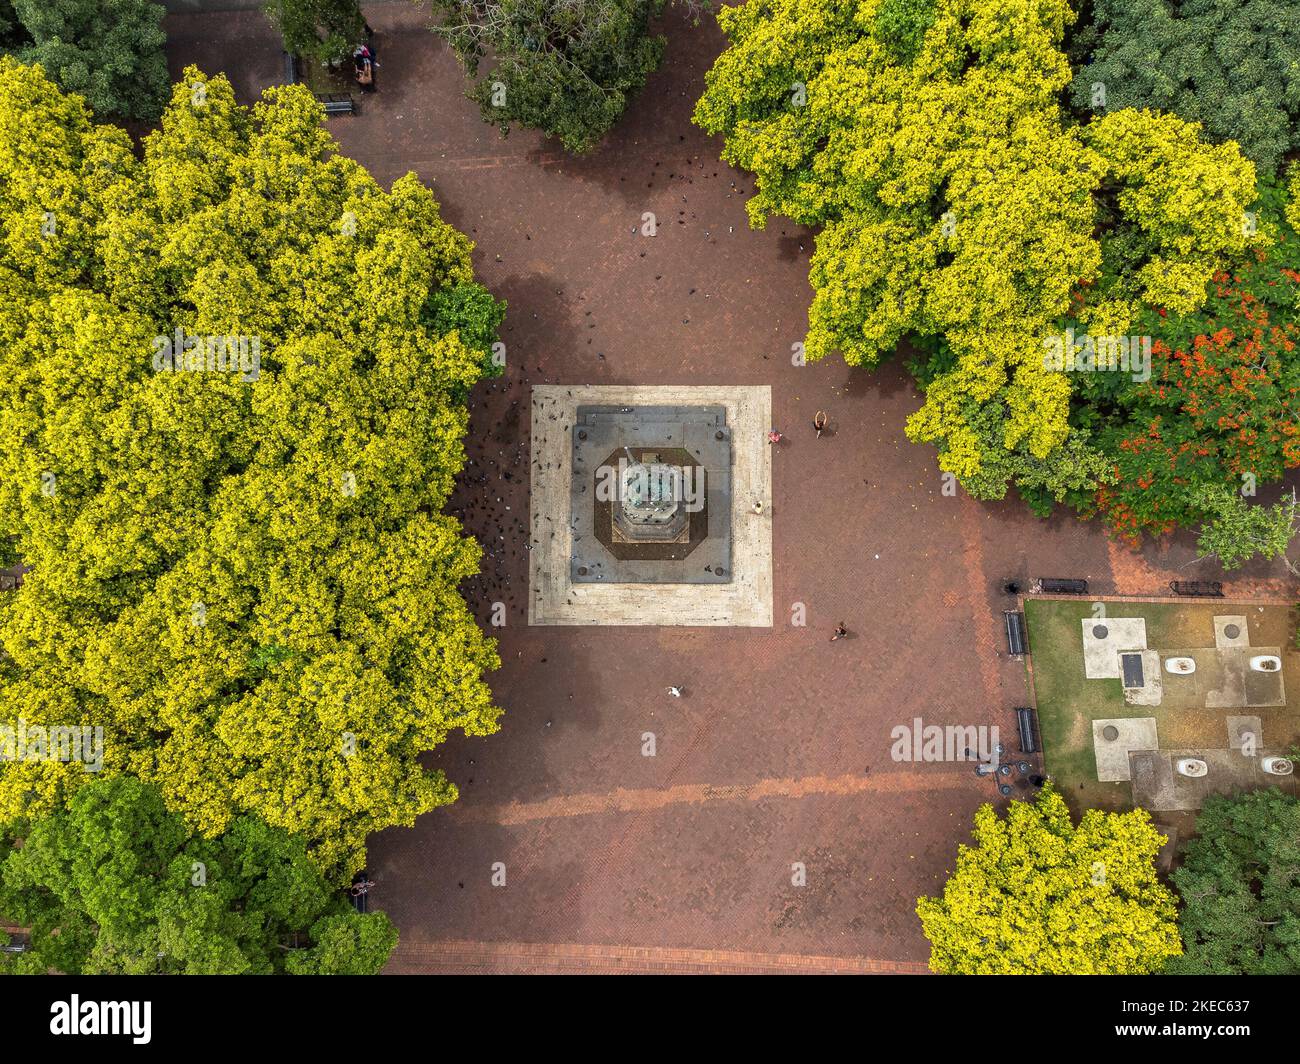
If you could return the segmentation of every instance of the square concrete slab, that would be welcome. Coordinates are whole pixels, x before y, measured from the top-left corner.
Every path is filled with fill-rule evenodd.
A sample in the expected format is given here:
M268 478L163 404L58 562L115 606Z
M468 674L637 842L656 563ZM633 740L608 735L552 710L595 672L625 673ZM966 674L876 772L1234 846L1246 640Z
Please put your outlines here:
M771 452L766 435L771 426L771 392L768 386L645 386L537 385L532 391L531 544L529 619L530 625L772 626ZM576 583L571 576L574 542L572 434L580 406L616 408L722 407L731 441L730 578L720 583Z
M1216 648L1239 647L1246 647L1250 645L1250 639L1246 616L1228 615L1213 617L1213 624Z
M1127 704L1141 706L1159 706L1163 698L1163 680L1159 653L1155 649L1142 651L1124 651L1120 655L1124 684L1124 696ZM1129 686L1129 680L1138 678L1142 681L1139 686ZM1134 662L1139 662L1141 666L1134 666Z
M1085 676L1090 679L1099 678L1119 678L1121 674L1118 652L1125 650L1145 650L1147 646L1145 618L1105 618L1083 618L1082 623Z
M1217 651L1221 668L1220 684L1206 692L1206 708L1236 708L1281 706L1286 704L1282 671L1264 672L1250 668L1251 659L1258 656L1281 656L1281 647L1233 647Z
M1131 791L1134 805L1151 810L1174 810L1196 808L1194 804L1187 804L1178 794L1169 754L1156 750L1134 751L1130 760Z
M1283 674L1282 670L1274 671L1260 671L1251 667L1250 662L1255 657L1270 656L1280 659L1282 651L1281 647L1261 647L1236 650L1245 664L1244 676L1245 682L1245 707L1273 707L1286 705Z
M1285 793L1295 794L1294 776L1282 777L1267 776L1260 768L1258 760L1227 749L1175 749L1167 751L1135 752L1132 756L1132 795L1134 804L1155 811L1193 810L1201 807L1208 796L1215 794L1231 795L1241 791L1276 785ZM1198 778L1185 776L1177 771L1177 763L1184 758L1193 758L1206 762L1207 774Z
M1093 738L1098 780L1102 782L1125 781L1131 779L1129 753L1137 751L1155 751L1158 747L1158 741L1156 721L1154 717L1136 718L1095 719L1092 723Z
M1253 751L1259 751L1263 744L1262 725L1261 718L1257 716L1237 716L1231 715L1226 718L1227 731L1229 739L1228 746L1230 750L1239 751L1248 744Z

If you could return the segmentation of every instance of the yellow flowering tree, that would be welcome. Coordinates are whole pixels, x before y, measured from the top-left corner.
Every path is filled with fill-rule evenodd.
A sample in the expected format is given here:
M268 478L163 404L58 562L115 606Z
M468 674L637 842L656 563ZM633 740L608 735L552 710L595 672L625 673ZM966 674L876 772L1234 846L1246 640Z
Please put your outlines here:
M1183 952L1176 924L1176 896L1158 881L1153 860L1164 841L1143 809L1121 814L1088 809L1076 827L1062 797L1048 786L1034 802L1012 801L1003 819L987 803L976 812L973 846L960 845L955 869L939 898L921 897L916 909L931 947L930 969L940 974L1144 974L1159 970L1165 961Z
M936 445L941 465L978 497L1001 498L1009 482L1041 488L1056 499L1107 476L1107 464L1085 433L1070 426L1071 381L1044 361L1044 337L1072 310L1080 286L1098 286L1084 319L1113 334L1127 327L1136 300L1195 306L1224 255L1244 249L1243 213L1254 197L1254 169L1233 146L1215 147L1200 141L1198 128L1171 116L1125 110L1080 127L1061 109L1061 93L1073 78L1061 41L1075 14L1064 0L748 0L717 15L730 45L709 72L694 120L708 132L724 134L723 159L754 173L756 192L747 205L751 224L761 228L774 213L820 229L810 267L813 294L805 352L812 361L838 350L850 365L875 365L908 336L924 352L916 370L927 401L907 425L910 437Z
M215 837L243 812L305 836L320 864L341 876L361 865L366 835L454 800L456 787L417 759L452 733L491 734L500 716L482 676L499 662L457 589L477 568L481 550L442 509L464 460L465 394L491 368L489 346L503 309L473 280L468 239L440 219L437 201L411 174L384 191L357 162L339 156L316 101L303 87L272 88L251 110L236 105L229 82L189 69L139 160L122 130L93 124L81 101L61 94L39 69L0 62L0 541L11 536L30 571L20 591L0 597L0 723L102 726L105 773L131 773L153 784L194 829ZM80 764L33 758L0 764L0 821L57 809L88 777Z
M1287 217L1293 229L1300 233L1300 162L1296 162L1291 165L1288 192Z

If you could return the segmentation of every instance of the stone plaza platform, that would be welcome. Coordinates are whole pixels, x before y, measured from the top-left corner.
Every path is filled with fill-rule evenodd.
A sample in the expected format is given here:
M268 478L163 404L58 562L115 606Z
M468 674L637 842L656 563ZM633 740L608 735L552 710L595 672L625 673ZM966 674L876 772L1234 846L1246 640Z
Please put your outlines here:
M770 387L536 385L532 392L529 624L536 625L772 626L771 453L766 434L771 424ZM730 469L717 468L717 450L707 457L699 439L700 461L717 493L709 497L708 538L702 540L698 558L683 549L680 558L639 560L620 569L606 556L605 579L592 580L592 559L604 548L591 541L575 552L575 535L594 536L594 521L586 502L590 470L573 435L580 420L590 421L592 411L635 413L639 408L651 412L673 411L674 424L709 425L709 438L725 432ZM592 464L607 460L610 440L602 439L601 446L592 448ZM683 442L646 437L634 440L643 448ZM575 481L574 451L583 465ZM680 578L675 578L667 562L681 566Z

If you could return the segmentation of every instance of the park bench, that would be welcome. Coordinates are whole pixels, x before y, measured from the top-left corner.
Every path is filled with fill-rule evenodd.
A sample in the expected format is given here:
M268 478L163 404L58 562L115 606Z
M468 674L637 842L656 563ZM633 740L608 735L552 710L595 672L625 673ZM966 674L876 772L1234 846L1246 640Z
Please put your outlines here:
M1033 754L1039 751L1034 710L1030 707L1019 707L1015 709L1019 734L1020 750L1026 754Z
M354 875L351 888L349 892L353 906L358 913L364 914L368 912L368 892L373 883L369 881L366 872L362 870Z
M1037 593L1086 595L1088 591L1088 584L1086 580L1080 579L1048 578L1039 578L1033 583L1032 590Z
M1027 645L1023 614L1017 611L1004 611L1004 616L1009 652L1012 656L1023 656L1027 651Z
M321 102L327 115L344 114L356 114L356 103L354 97L348 93L330 93L328 94L316 94L316 98Z
M1220 598L1224 597L1221 582L1215 581L1175 581L1170 582L1169 587L1175 595L1197 597L1213 597Z
M338 114L356 114L356 101L350 93L331 93L325 94L315 93L316 99L321 102L327 115ZM285 50L283 54L284 81L288 86L300 83L298 58Z

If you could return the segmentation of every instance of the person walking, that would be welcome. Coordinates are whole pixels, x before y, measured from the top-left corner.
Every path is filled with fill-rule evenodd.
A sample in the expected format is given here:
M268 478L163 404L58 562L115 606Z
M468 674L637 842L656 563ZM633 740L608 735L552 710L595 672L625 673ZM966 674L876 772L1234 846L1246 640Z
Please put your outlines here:
M668 693L674 698L678 698L682 697L683 691L681 687L673 685L667 688Z
M813 426L816 432L817 438L820 438L823 432L827 428L829 419L827 414L824 411L820 410L816 412L813 421Z
M848 631L845 623L841 621L837 625L831 638L830 641L835 641L839 639L847 637Z
M782 433L774 429L768 431L767 437L770 444L778 444L783 437Z

